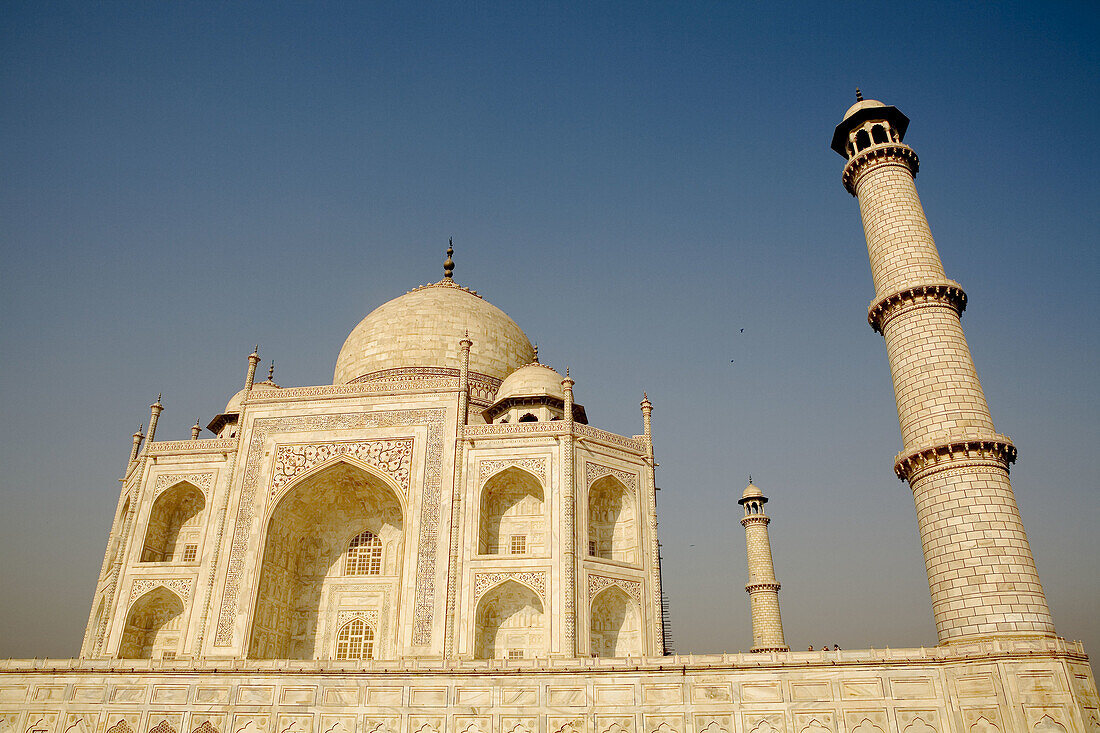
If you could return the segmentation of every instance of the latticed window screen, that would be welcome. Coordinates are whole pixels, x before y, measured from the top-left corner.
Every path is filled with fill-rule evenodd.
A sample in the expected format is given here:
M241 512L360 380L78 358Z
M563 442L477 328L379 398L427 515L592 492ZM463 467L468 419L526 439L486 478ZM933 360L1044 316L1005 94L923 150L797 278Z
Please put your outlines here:
M591 556L597 556L597 542L594 540L590 540L588 544L589 549L588 550L588 554Z
M337 636L336 655L336 660L372 659L374 632L372 627L360 619L353 619L341 627Z
M524 651L521 649L508 649L508 659L524 659Z
M347 553L345 571L345 575L375 575L381 573L382 553L382 541L370 531L363 531L350 542Z
M510 554L526 554L526 535L512 535L510 538Z
M184 549L183 556L183 562L192 562L196 560L197 552L197 544L187 544Z

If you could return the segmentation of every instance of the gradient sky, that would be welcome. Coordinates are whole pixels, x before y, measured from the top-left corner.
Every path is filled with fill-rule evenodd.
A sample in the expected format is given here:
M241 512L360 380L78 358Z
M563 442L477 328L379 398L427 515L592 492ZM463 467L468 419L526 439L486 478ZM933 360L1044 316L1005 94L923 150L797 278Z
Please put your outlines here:
M183 439L197 416L204 425L243 383L247 354L257 341L282 386L328 384L342 340L367 311L417 285L439 279L447 236L455 236L456 278L510 314L558 370L569 366L592 424L627 435L641 432L638 402L644 388L653 400L665 582L678 652L738 651L751 645L739 496L750 474L770 497L771 533L787 637L794 649L834 642L845 648L933 645L936 640L911 493L891 472L901 445L884 345L865 323L873 291L857 205L841 186L842 161L827 145L857 86L912 118L907 139L922 159L917 184L946 268L971 297L963 322L997 426L1020 448L1012 480L1059 633L1100 654L1100 496L1097 477L1100 274L1098 15L1095 4L773 3L5 3L0 42L0 657L71 656L78 652L132 434L159 391L166 406L157 438Z

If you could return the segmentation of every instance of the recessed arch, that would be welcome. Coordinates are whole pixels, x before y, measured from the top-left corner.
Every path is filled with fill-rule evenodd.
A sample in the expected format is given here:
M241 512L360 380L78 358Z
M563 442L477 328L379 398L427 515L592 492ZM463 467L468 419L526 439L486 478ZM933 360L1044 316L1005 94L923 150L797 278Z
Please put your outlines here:
M406 524L403 498L392 482L378 471L342 455L300 476L286 487L269 513L263 540L263 550L250 635L249 654L251 658L330 659L335 652L336 622L342 603L369 608L373 598L374 609L395 619L404 565ZM367 575L346 572L354 539L368 533L378 542L376 571ZM380 649L394 646L374 636L372 654L378 659Z
M516 554L542 554L546 549L545 495L541 481L532 473L517 466L508 466L490 477L482 488L479 506L478 554L511 554L520 543L513 538L522 538L523 551Z
M621 481L613 475L606 475L592 482L588 491L588 514L589 556L627 563L637 563L639 559L639 542L638 535L639 525L637 503L634 493Z
M889 140L886 128L881 124L877 124L872 127L872 141L877 144L887 143Z
M483 595L477 605L475 617L474 657L487 659L523 657L527 658L547 656L549 635L542 600L534 589L513 579L508 579L493 587Z
M590 649L593 656L606 657L638 656L642 654L641 615L638 605L628 594L619 587L612 585L600 591L592 600L590 608Z
M206 502L204 493L195 485L186 481L181 481L166 489L155 499L149 515L141 556L141 562L182 562L185 545L199 543Z
M175 655L179 644L180 626L184 609L183 600L175 593L162 585L145 593L134 602L129 609L117 657L125 659L161 658Z

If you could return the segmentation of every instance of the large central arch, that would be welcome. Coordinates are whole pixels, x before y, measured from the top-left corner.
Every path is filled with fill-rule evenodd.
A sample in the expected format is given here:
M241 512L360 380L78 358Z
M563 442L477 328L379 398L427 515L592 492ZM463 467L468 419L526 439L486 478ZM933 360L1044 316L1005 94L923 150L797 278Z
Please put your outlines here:
M401 498L387 481L363 466L340 459L298 480L280 499L268 521L248 654L253 658L304 659L334 659L340 614L359 613L376 614L390 630L388 639L376 639L373 657L393 656L396 644L396 612L404 563L406 518ZM360 556L369 544L370 562L362 562Z

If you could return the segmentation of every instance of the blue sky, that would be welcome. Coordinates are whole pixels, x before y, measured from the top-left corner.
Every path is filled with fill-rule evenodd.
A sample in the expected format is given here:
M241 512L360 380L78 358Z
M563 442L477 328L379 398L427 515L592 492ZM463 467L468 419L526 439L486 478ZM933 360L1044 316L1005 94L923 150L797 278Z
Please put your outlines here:
M455 236L456 277L510 314L557 369L570 366L592 424L629 435L640 431L641 390L654 400L666 582L678 651L735 651L751 645L738 497L749 475L767 492L787 636L795 648L932 645L935 637L911 494L890 470L900 441L884 346L864 321L872 289L857 205L839 184L843 161L827 148L833 128L853 99L854 87L903 110L912 120L907 139L922 159L917 184L947 271L971 296L963 321L997 427L1020 447L1012 479L1059 633L1100 651L1096 470L1098 340L1098 14L1091 4L673 3L8 3L0 31L0 507L0 656L71 656L78 649L132 433L159 391L167 405L158 438L184 438L197 416L204 425L241 385L248 351L258 341L282 385L327 384L342 340L365 313L410 288L439 278L447 236Z

